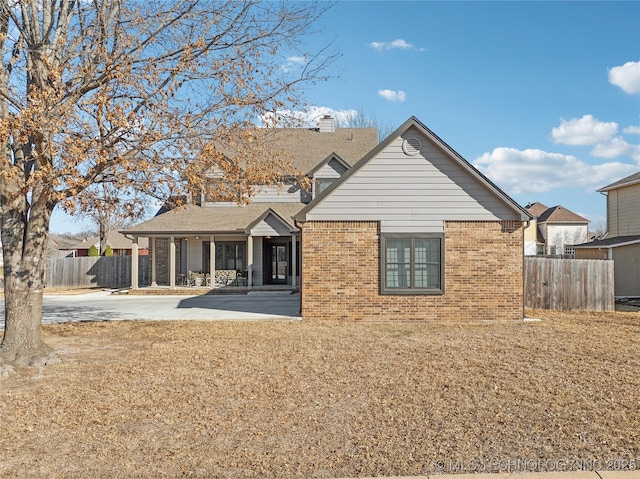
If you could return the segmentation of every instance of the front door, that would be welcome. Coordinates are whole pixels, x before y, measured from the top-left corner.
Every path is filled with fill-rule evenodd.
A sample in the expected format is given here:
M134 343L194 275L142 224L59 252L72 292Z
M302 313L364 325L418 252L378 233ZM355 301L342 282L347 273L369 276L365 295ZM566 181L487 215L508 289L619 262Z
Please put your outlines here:
M276 243L266 242L265 249L265 261L264 268L265 276L264 280L265 284L287 284L288 268L288 245L285 243Z

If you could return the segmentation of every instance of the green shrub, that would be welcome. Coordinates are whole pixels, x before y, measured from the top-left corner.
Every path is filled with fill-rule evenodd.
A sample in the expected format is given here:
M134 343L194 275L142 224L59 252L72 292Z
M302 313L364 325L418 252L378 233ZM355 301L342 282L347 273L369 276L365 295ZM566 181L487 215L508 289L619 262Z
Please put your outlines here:
M113 250L108 244L105 249L104 256L112 256L114 255Z
M99 256L99 252L98 248L94 245L93 245L89 248L88 252L88 256L90 257Z

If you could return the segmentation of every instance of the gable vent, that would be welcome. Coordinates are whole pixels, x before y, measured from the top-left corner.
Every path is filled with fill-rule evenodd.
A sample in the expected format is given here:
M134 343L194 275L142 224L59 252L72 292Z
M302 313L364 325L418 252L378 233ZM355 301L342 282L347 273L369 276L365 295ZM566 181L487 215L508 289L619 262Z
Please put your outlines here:
M421 143L419 139L415 137L411 137L403 140L402 148L405 154L409 156L415 156L420 152L421 148Z

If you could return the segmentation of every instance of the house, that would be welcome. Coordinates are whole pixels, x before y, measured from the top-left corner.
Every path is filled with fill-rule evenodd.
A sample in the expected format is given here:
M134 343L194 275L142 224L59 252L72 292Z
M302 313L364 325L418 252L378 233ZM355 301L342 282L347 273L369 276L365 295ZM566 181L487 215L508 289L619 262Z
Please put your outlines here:
M249 287L277 285L287 285L295 289L299 286L300 266L299 230L293 222L293 216L315 196L328 187L378 143L376 128L336 128L332 117L322 117L317 128L278 129L272 142L290 155L292 166L313 180L311 190L301 189L295 181L287 184L286 188L262 187L251 198L251 203L241 206L235 203L210 201L206 198L197 198L194 202L175 208L163 209L152 219L124 230L125 234L136 239L149 238L151 277L152 285L180 286L191 272L208 275L213 286L234 283L238 274L243 275L242 282Z
M308 201L262 202L260 195L248 206L187 205L159 216L126 231L129 235L151 237L152 281L175 286L177 272L210 266L210 271L248 269L248 288L267 282L283 282L295 286L300 271L301 305L303 319L389 320L442 319L452 320L515 319L523 318L523 224L532 216L413 116L379 145L370 146L371 141L362 142L368 148L359 155L335 148L308 171L317 184ZM313 133L351 138L351 143L367 131ZM137 288L134 273L132 287ZM375 141L375 130L370 139Z
M49 238L49 250L48 257L52 259L56 258L73 257L84 257L88 256L89 249L94 245L99 251L100 245L100 240L99 236L76 238L71 238L59 235L51 234ZM111 247L114 256L132 256L132 239L117 231L110 231L107 235L107 245ZM138 255L144 255L148 253L148 240L144 238L138 242Z
M619 297L640 296L640 172L631 175L602 188L597 191L606 195L607 199L607 233L604 238L588 243L575 245L575 257L582 259L612 259L614 263L614 294Z
M523 315L523 223L531 218L529 214L418 120L412 117L294 216L302 234L302 272L301 297L303 318L364 320L371 319L437 319L456 320L479 319L521 319Z
M59 259L69 257L74 257L78 256L77 247L80 246L84 246L83 242L85 239L79 237L50 233L48 237L47 252L47 259Z
M525 229L525 244L524 249L525 255L565 255L574 256L573 245L586 242L589 238L588 226L589 220L561 206L548 207L538 202L527 204L525 208L533 218Z

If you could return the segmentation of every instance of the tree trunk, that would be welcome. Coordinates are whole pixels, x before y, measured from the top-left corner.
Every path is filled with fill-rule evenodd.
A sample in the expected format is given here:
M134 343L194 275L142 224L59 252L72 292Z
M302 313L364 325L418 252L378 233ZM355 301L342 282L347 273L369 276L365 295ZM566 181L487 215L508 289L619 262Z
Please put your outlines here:
M33 364L50 354L51 348L45 344L41 326L43 293L41 288L33 289L29 287L28 282L19 280L15 275L5 276L5 329L2 343L0 347L0 364Z
M15 209L0 216L0 225L2 233L4 260L4 278L5 326L2 342L0 346L0 364L36 364L50 354L51 350L45 343L42 332L42 299L45 282L48 231L49 221L53 206L40 203L31 208L29 218ZM21 202L21 198L16 198L15 203Z

